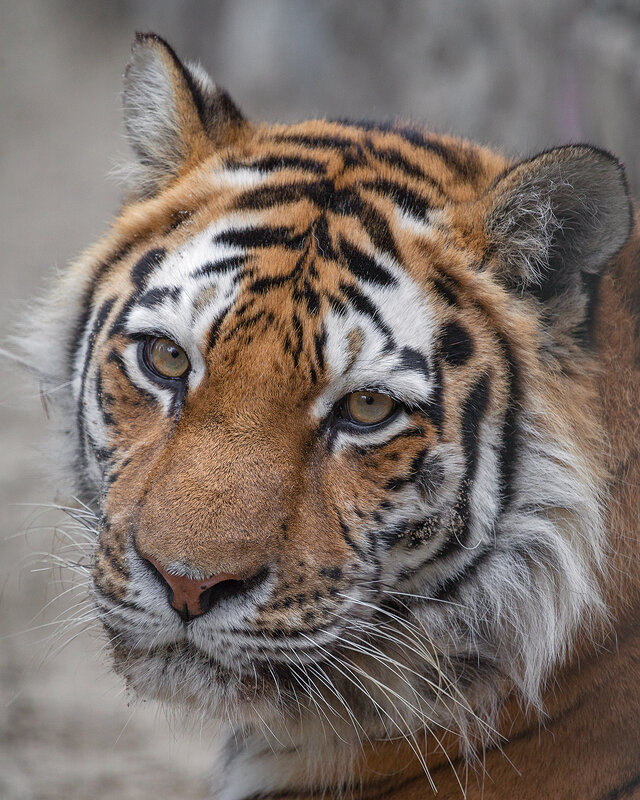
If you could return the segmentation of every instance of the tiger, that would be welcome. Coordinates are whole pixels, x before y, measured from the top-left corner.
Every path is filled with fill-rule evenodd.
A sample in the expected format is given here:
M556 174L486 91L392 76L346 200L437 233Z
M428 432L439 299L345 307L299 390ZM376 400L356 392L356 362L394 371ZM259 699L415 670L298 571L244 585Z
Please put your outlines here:
M124 122L134 155L125 200L105 236L65 271L30 317L23 341L50 407L62 486L90 510L92 598L115 668L133 697L155 699L211 730L210 797L219 800L306 800L352 797L370 800L561 798L640 798L640 580L637 538L640 422L640 238L622 165L608 151L573 143L519 159L415 123L317 119L293 124L251 123L199 65L183 62L160 36L137 33L124 79Z

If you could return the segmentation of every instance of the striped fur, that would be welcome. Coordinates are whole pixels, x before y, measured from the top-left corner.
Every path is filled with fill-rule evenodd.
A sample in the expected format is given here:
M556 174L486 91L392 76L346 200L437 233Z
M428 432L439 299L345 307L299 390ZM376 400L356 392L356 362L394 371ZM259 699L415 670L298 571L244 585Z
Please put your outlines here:
M157 36L138 37L125 91L126 122L138 158L131 195L109 233L62 277L51 299L36 313L27 345L54 400L65 469L73 490L96 509L99 533L93 568L95 601L113 648L115 666L136 693L180 705L230 731L216 762L211 795L221 800L361 791L363 797L391 796L398 787L386 778L369 786L364 776L406 759L407 797L440 769L434 743L451 758L460 747L468 765L503 739L503 712L510 702L541 711L549 679L607 614L602 586L608 560L603 510L608 486L592 326L597 279L629 235L628 200L620 167L610 156L586 147L561 148L515 166L487 149L410 126L318 121L286 126L251 125L201 72L190 71ZM174 572L201 578L220 572L256 575L244 594L185 626L167 603L166 591L139 554L147 552ZM395 398L399 410L387 425L358 431L335 416L341 397L363 388ZM147 375L139 354L146 336L170 337L185 350L192 366L184 383L164 384Z

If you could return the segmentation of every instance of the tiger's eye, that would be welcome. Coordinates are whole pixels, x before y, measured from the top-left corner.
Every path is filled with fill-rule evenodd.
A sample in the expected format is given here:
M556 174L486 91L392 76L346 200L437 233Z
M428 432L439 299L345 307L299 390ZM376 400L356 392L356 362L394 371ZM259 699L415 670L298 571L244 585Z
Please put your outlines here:
M146 351L146 359L151 370L162 377L170 379L175 379L183 377L188 370L190 365L187 355L183 349L168 338L163 338L159 337L151 339L147 344Z
M382 422L391 415L394 410L396 405L394 400L388 395L375 392L360 391L349 394L346 398L346 407L351 420L362 425L373 425Z

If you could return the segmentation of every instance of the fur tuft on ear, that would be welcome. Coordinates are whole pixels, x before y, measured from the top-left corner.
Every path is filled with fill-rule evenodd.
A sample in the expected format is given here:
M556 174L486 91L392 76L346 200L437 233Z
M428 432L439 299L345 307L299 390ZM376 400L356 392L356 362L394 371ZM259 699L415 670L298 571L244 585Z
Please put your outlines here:
M246 125L244 118L225 91L217 89L205 71L199 65L185 65L165 41L153 33L143 34L137 33L134 41L131 58L124 75L124 117L128 138L137 158L131 177L131 189L136 196L151 196L183 171L233 140Z
M490 253L497 262L496 269L510 287L530 292L543 302L565 295L588 294L611 260L624 244L631 230L631 207L623 167L611 154L588 146L577 145L556 148L516 165L500 177L482 201Z

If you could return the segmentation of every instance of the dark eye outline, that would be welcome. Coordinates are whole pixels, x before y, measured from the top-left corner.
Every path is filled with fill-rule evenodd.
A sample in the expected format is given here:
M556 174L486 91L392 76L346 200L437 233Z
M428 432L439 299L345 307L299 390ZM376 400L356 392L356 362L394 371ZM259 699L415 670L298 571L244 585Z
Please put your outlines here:
M143 371L153 380L159 384L175 390L183 386L192 368L186 351L171 338L163 334L148 334L140 337L137 351L139 364ZM150 350L154 343L160 339L166 339L170 341L182 350L187 358L188 366L184 373L180 376L174 377L168 377L156 371L150 358Z
M369 432L377 430L387 425L396 418L403 408L402 404L395 399L391 393L383 389L377 388L367 388L353 391L343 396L338 402L334 408L333 413L334 420L343 427L360 432ZM352 418L348 405L348 398L354 394L382 394L391 398L394 403L390 412L384 419L372 424L360 422Z

